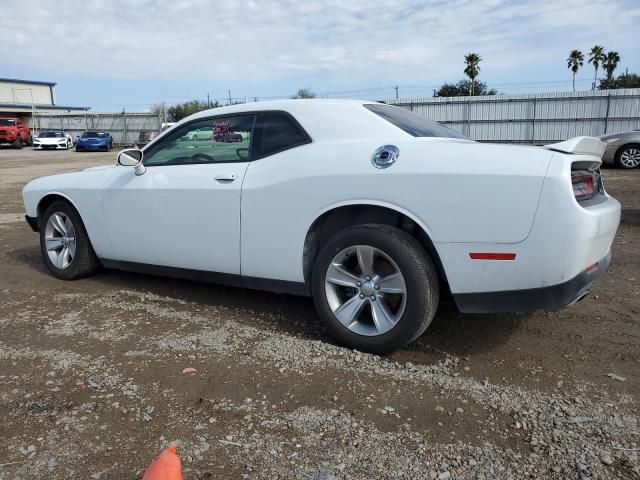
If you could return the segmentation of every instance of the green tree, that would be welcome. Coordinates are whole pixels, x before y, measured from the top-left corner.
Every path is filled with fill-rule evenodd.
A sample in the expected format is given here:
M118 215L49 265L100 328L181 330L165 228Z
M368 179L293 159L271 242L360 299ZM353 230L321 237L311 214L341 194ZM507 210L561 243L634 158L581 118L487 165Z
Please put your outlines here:
M604 79L600 81L598 88L601 90L610 89L633 88L640 88L640 75L633 73L626 73L620 75L614 79Z
M596 45L590 50L590 56L588 62L594 65L594 76L593 89L597 88L596 87L597 81L597 76L599 67L606 59L605 50L604 52L604 47Z
M478 54L470 53L465 56L465 66L464 73L471 81L469 93L473 97L474 93L475 80L479 74L480 70L479 63L483 60Z
M455 83L444 83L437 92L435 96L445 97L468 96L471 89L471 84L470 80L463 79ZM474 95L478 96L481 95L497 95L497 90L488 88L485 82L477 81L474 87Z
M613 80L613 76L614 72L618 65L620 61L620 57L618 52L613 51L609 51L606 55L603 65L604 70L606 71L606 79L610 81Z
M572 50L567 60L567 64L568 68L572 71L573 91L575 92L575 78L578 71L581 66L583 66L584 60L584 56L582 52L578 50Z
M316 94L312 92L309 88L299 88L296 94L291 96L292 99L308 99L315 98Z
M212 108L218 107L219 105L217 101L210 105L206 101L192 100L169 107L167 111L169 121L174 122L180 121L182 119L195 113Z

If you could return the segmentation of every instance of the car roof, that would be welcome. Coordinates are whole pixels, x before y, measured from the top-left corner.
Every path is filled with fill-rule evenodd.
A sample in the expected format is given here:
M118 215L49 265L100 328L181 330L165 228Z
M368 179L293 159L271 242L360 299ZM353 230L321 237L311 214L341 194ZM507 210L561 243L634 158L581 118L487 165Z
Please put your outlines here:
M173 127L165 132L178 128L184 123L203 118L214 116L264 111L283 111L292 115L304 128L314 141L319 140L339 140L353 138L371 137L375 138L382 137L391 139L395 137L408 138L409 135L361 106L376 103L368 100L338 99L286 99L244 103L210 109L197 113L182 120ZM154 143L164 136L164 131L162 136L157 137Z

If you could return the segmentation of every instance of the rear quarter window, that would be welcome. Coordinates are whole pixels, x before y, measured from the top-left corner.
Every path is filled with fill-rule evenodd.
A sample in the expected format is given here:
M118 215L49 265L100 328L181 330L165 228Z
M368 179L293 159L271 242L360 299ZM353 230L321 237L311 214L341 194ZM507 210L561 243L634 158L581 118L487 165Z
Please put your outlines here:
M289 115L283 112L265 112L260 114L256 127L256 134L253 147L254 149L254 158L260 158L303 145L311 142L311 139L298 123Z

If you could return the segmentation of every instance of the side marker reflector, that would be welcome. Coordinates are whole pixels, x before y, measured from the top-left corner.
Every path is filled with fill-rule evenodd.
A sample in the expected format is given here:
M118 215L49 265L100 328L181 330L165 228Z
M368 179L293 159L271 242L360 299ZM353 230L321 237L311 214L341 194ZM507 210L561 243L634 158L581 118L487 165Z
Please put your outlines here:
M587 268L585 271L587 274L593 273L596 269L597 271L598 266L598 262L597 262L595 263L588 267Z
M470 258L473 260L515 260L516 256L516 253L469 253Z

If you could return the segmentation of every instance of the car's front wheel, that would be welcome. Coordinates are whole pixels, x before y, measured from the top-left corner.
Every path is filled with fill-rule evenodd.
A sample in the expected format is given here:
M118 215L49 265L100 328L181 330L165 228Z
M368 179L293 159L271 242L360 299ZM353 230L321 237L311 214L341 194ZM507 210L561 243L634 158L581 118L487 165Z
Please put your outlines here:
M19 134L13 144L15 148L20 149L24 148L23 147L23 144L22 139Z
M340 342L359 350L374 353L385 353L402 347L419 337L426 329L434 317L439 299L439 284L436 270L430 257L417 240L398 228L382 225L369 224L347 228L335 234L321 249L314 265L312 275L312 293L317 310L330 331Z
M65 201L59 200L53 202L45 211L40 221L40 239L42 256L48 268L54 276L66 280L73 280L91 275L98 269L99 263L79 214L71 204Z

